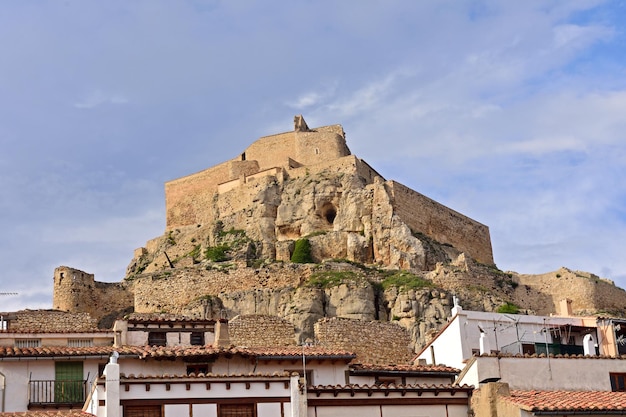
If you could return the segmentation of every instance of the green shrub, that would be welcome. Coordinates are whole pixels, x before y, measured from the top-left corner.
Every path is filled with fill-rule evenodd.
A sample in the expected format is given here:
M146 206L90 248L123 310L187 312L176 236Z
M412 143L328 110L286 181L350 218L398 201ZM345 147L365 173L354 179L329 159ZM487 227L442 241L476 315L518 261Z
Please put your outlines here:
M311 256L311 250L310 243L308 239L300 239L295 242L294 252L291 257L291 262L296 263L312 263L314 262Z
M515 305L516 304L510 302L506 302L497 308L496 312L499 313L518 314L520 309L519 310L519 306Z
M226 253L230 248L226 245L221 245L217 246L209 247L205 250L205 258L214 262L222 262L228 259Z

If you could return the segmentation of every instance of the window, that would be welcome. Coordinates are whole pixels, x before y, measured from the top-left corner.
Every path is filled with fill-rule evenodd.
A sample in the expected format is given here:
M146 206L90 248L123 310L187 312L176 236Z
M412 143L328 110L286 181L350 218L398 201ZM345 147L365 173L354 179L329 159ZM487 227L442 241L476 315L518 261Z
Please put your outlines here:
M210 364L188 364L186 368L186 374L189 375L193 373L193 374L197 375L201 373L206 375L212 371L212 365Z
M204 332L192 332L190 338L190 344L193 345L205 345Z
M126 417L162 417L162 411L160 405L154 405L150 406L146 405L147 406L125 406L123 416Z
M617 391L622 392L626 391L626 373L610 373L610 378L612 391L616 392Z
M68 347L92 347L93 345L93 339L68 339Z
M148 339L148 344L151 346L166 346L166 340L167 340L165 332L149 332Z
M522 343L522 354L525 354L532 355L536 353L535 346L534 344L530 343Z
M20 348L24 348L41 347L41 339L17 339L15 342L15 347Z
M255 405L253 404L219 404L218 409L218 417L254 417Z

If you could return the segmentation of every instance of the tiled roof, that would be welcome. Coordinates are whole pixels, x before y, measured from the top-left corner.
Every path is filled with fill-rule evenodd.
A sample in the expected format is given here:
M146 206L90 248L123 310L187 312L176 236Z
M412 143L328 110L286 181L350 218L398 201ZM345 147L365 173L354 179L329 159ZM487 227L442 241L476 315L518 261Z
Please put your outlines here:
M622 411L626 412L626 392L594 391L529 391L511 390L510 395L502 398L509 402L518 405L522 409L534 412L548 412L561 411L565 412L586 411Z
M303 354L308 358L313 358L322 359L326 358L331 359L353 359L356 357L355 353L338 349L327 348L318 346L307 347L291 346L285 347L251 348L245 349L249 352L260 359L291 358L302 358Z
M152 380L156 379L161 380L188 379L242 379L259 378L263 379L276 378L282 379L289 378L291 372L285 371L284 372L264 373L232 374L217 374L209 373L205 374L201 373L197 374L172 375L168 374L156 375L145 375L141 374L137 375L133 374L126 375L122 373L120 376L121 381L134 381Z
M459 374L461 370L443 365L387 365L365 364L352 364L350 366L351 370L357 373L382 372L391 373L422 374L435 374L439 373L447 375L450 374Z
M334 393L341 392L380 392L407 391L424 392L428 391L437 393L442 392L469 392L473 391L473 386L463 385L440 384L438 385L417 384L413 385L409 384L406 385L389 383L391 384L371 385L364 384L364 385L355 384L341 385L320 385L309 387L309 392L321 393L324 392L330 392Z
M193 322L210 323L214 323L217 321L213 319L204 319L196 318L188 316L176 314L162 313L131 313L125 319L130 323L167 323L182 322L189 323Z
M160 346L128 346L116 347L110 346L78 347L56 346L23 348L0 346L0 360L7 358L20 357L48 357L71 356L107 356L116 351L122 356L136 356L143 359L148 358L157 359L161 358L194 357L204 357L208 356L215 357L222 355L237 355L262 359L279 359L302 358L303 348L291 347L254 348L254 349L232 347L228 348L218 348L211 346L176 346L172 347ZM354 359L354 353L316 347L303 349L307 358L328 359Z
M79 410L66 410L44 411L38 411L14 412L4 412L0 413L0 417L62 417L95 417L95 415Z

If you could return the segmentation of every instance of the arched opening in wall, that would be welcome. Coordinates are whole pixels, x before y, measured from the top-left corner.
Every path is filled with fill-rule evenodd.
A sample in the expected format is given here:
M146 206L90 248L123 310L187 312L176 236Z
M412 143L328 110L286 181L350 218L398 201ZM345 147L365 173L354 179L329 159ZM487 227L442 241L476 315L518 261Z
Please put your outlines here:
M241 161L245 161L246 160L246 156L245 152L241 154Z
M333 224L336 217L337 213L336 209L334 205L330 203L326 203L322 206L321 213L321 217L323 218L331 225Z

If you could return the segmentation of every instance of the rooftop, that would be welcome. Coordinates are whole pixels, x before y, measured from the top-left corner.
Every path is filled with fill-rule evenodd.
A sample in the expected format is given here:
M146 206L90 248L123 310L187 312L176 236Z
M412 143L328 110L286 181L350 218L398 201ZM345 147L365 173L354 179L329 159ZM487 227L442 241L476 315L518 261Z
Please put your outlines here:
M596 411L600 412L613 411L622 411L626 412L626 392L594 391L526 391L512 390L511 395L507 397L502 397L507 401L517 405L524 410L534 412L553 412L557 411L568 412L581 412Z

